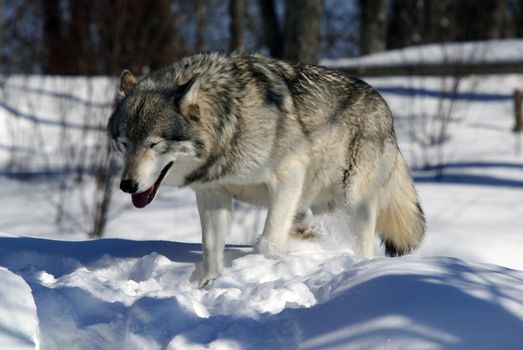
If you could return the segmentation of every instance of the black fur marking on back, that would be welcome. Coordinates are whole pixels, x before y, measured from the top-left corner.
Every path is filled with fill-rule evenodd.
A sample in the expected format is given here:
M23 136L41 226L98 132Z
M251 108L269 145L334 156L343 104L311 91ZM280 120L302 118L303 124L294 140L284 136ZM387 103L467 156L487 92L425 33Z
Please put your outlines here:
M334 109L334 110L328 117L328 121L332 123L333 123L337 122L345 111L356 101L359 96L350 93L346 96L340 101L338 103Z
M248 64L248 70L252 76L257 82L259 86L262 86L265 90L265 95L264 100L266 104L276 106L280 112L284 112L284 96L278 90L273 87L274 84L271 80L263 71L252 64Z
M376 92L367 84L361 80L356 78L352 78L347 82L343 93L345 94L343 98L339 100L338 104L336 106L332 112L328 117L328 122L335 123L340 120L340 118L344 117L344 112L348 110L357 102L365 97Z
M268 87L265 96L265 103L270 105L271 104L275 105L283 114L284 111L284 106L283 108L284 102L284 96L279 92L275 89Z
M296 117L301 129L303 134L307 139L307 140L311 141L311 130L307 125L302 118L302 116L297 109L296 106L300 104L301 99L303 99L305 95L302 88L300 80L300 76L304 76L304 66L300 65L295 65L295 74L291 77L285 74L281 74L281 78L282 78L286 86L292 101L294 107L294 111L297 113Z
M311 133L307 126L304 122L299 113L298 112L297 119L300 125L302 131L308 141L312 141L311 137Z
M235 123L235 116L233 116L233 101L232 94L229 90L224 88L220 91L220 95L218 103L214 106L217 110L218 114L218 123L216 133L218 136L222 134L222 132L226 126Z
M283 80L285 83L289 92L290 96L294 99L294 98L298 98L301 94L301 92L299 88L299 78L300 72L297 68L292 76L284 75L282 75Z

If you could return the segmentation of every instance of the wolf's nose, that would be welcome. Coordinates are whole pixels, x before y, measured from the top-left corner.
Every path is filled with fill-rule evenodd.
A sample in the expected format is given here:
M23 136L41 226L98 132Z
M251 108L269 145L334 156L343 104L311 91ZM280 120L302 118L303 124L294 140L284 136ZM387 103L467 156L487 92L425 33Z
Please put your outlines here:
M138 183L134 182L133 180L127 179L126 180L122 180L120 184L120 188L123 192L130 193L135 193L138 189Z

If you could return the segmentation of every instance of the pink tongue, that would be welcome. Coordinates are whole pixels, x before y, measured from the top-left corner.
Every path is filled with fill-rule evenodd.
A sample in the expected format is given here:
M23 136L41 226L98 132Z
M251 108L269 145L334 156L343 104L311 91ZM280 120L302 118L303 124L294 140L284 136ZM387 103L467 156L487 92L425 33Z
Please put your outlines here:
M148 199L150 195L154 188L154 186L148 190L144 192L137 194L132 194L131 196L133 205L137 208L143 208L149 203Z

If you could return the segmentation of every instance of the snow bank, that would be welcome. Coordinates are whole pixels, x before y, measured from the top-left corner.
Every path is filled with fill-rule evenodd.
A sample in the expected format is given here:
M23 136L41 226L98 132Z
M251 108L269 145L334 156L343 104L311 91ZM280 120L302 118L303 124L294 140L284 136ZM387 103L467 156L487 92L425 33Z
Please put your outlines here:
M28 295L30 286L38 312L40 345L42 349L158 349L209 348L213 349L278 348L412 349L416 348L475 349L520 349L523 320L523 273L500 267L468 264L453 258L424 258L413 256L395 259L358 260L348 251L322 249L321 245L310 244L278 260L267 259L245 247L229 247L226 252L226 267L222 276L206 289L196 290L190 279L195 263L201 259L201 245L174 242L107 239L95 241L70 242L18 237L0 237L0 264L22 277L10 276L19 281L4 280L11 287L11 301ZM25 345L29 344L35 328L34 304L23 302L28 314L16 312L18 316L30 321L23 329ZM0 344L12 334L0 326ZM20 332L18 324L9 324ZM24 348L13 345L10 349Z
M366 66L393 65L416 64L465 63L494 62L520 62L523 49L523 40L519 39L505 39L507 40L484 41L460 43L447 43L420 45L353 58L331 59L323 59L320 63L327 66L336 68Z
M31 294L31 290L27 283L19 276L0 266L0 349L34 349L38 343L38 321L35 303Z

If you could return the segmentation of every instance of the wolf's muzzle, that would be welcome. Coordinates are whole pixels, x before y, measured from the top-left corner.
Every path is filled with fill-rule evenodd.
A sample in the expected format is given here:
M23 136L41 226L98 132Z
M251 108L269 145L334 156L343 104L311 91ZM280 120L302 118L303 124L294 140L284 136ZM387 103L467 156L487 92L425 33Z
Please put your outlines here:
M120 184L120 188L123 192L130 193L130 194L135 193L138 189L138 183L134 182L133 180L127 179L126 180L122 180Z

